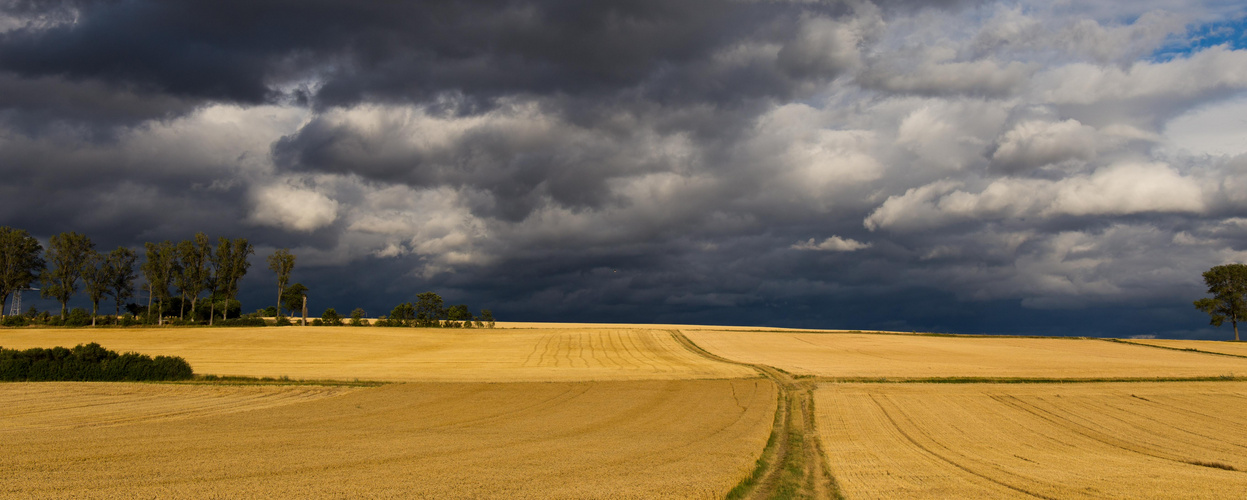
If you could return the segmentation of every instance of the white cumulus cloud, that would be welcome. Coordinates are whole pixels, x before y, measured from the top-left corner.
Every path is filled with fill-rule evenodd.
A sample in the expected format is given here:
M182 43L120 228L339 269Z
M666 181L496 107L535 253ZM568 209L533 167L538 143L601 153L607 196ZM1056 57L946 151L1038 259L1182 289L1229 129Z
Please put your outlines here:
M801 250L831 251L838 252L849 252L869 248L873 245L866 243L833 235L825 239L821 242L816 243L814 237L804 242L799 242L791 246L792 249Z
M327 196L311 189L299 188L284 184L257 187L253 193L254 208L250 219L257 224L304 232L309 232L326 226L334 222L338 215L338 203Z

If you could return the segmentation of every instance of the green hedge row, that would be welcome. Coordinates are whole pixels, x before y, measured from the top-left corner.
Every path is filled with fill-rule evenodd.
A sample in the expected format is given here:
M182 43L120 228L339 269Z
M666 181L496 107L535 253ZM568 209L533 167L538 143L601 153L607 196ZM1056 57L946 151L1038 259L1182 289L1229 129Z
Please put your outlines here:
M190 366L182 357L157 356L153 357L132 352L121 354L106 349L95 342L70 348L58 347L48 349L38 348L19 350L0 348L0 380L7 381L152 381L189 379L194 375Z

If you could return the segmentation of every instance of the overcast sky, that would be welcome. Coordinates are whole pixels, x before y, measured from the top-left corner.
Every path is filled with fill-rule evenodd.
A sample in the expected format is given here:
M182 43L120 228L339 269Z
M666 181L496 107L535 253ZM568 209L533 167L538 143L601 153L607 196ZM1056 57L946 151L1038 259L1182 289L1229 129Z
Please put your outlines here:
M285 246L299 257L293 279L311 287L311 310L363 308L375 316L427 289L509 320L675 322L989 333L1229 338L1190 303L1204 294L1199 273L1214 265L1247 260L1247 9L1242 1L827 2L619 1L48 1L0 0L0 224L26 229L42 239L65 230L88 234L102 250L204 233L251 239L258 251L242 293L245 311L274 303L277 287L262 258Z

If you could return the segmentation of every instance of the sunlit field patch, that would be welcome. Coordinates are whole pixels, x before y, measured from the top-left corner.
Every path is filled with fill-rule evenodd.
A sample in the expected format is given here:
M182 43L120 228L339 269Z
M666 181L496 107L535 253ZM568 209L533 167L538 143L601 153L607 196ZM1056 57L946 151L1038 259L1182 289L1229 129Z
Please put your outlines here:
M510 383L408 383L356 389L234 388L200 385L44 383L0 386L0 404L6 424L16 418L19 425L0 427L0 497L212 497L639 498L720 498L750 472L769 434L776 404L775 386L763 378L724 380ZM25 408L54 417L47 426L23 415ZM274 400L256 404L264 393Z
M1164 383L991 384L826 384L817 389L818 428L829 463L846 498L1235 498L1247 490L1247 437L1242 431L1247 422L1247 382L1172 382Z
M793 373L832 377L911 378L936 377L1136 378L1191 377L1213 377L1247 375L1247 359L1183 352L1095 339L1068 338L958 337L883 334L693 331L685 332L689 338L708 351L733 360L771 365Z
M670 331L638 328L596 329L434 329L359 327L272 327L264 328L104 329L0 329L0 346L12 348L71 346L84 342L96 342L112 350L183 356L198 374L321 379L403 381L557 381L686 379L756 376L749 368L708 360L685 349L674 340Z

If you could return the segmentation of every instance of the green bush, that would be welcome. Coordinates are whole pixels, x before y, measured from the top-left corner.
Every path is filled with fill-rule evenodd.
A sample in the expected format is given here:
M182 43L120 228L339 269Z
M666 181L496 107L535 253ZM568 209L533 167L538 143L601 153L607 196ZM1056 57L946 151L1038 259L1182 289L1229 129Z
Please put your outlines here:
M96 343L78 345L72 349L57 347L49 349L35 348L20 351L0 348L0 380L9 381L134 381L157 380L184 380L193 377L193 372L189 364L180 357L158 356L154 358L133 352L121 354L106 349Z
M30 322L26 317L19 315L10 315L5 317L3 321L0 325L7 327L19 327L28 326Z
M321 319L324 326L342 326L343 324L341 315L333 308L328 308L323 312Z
M225 319L221 320L215 320L213 324L215 326L242 327L263 327L268 325L262 318L248 316L246 317Z
M88 312L81 308L73 308L69 313L63 325L69 327L79 327L86 326L91 324L91 317Z
M289 319L285 316L277 316L274 325L277 326L293 326Z
M363 319L366 313L362 308L356 308L351 312L349 326L365 326L366 324Z

